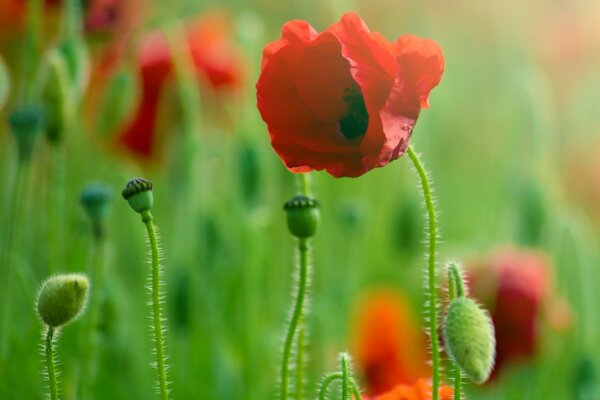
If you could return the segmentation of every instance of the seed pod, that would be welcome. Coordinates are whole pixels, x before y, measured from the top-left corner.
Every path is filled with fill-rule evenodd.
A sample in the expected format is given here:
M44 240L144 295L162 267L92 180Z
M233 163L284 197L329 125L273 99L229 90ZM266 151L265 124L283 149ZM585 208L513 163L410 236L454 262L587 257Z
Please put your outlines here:
M16 140L18 149L18 153L20 161L30 161L36 139L43 127L45 119L43 109L37 105L24 105L13 110L8 117L10 128Z
M153 195L152 191L153 185L151 181L146 179L137 177L130 180L122 192L123 198L127 200L134 211L141 213L150 210L153 205Z
M457 366L471 379L477 383L484 383L489 377L493 368L495 357L495 338L493 325L489 314L472 299L465 297L458 297L451 302L445 321L444 332L448 352Z
M290 233L298 238L309 238L315 234L320 218L319 203L314 199L301 195L297 195L284 205L284 209L287 213L287 223Z
M51 277L43 283L38 295L37 302L37 308L38 314L43 322L49 326L55 328L60 327L72 321L78 317L83 309L87 300L87 296L89 287L89 282L87 276L80 274L68 274L66 275L56 275Z

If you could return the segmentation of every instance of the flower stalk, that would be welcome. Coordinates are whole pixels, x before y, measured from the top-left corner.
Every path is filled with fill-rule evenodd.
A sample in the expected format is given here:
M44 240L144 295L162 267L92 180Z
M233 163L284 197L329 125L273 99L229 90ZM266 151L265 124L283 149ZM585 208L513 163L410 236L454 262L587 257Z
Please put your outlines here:
M449 299L450 302L458 297L463 297L464 295L463 281L459 271L459 267L455 264L451 263L448 268ZM454 400L462 400L462 371L458 365L454 364Z
M44 346L44 350L46 361L47 375L49 384L50 398L52 400L58 400L58 388L57 384L55 364L54 355L54 341L55 328L51 327L47 327L45 342Z
M123 197L127 200L132 209L141 215L143 224L145 224L151 251L151 291L152 313L152 331L155 347L155 365L158 377L158 390L161 400L169 400L169 394L166 370L167 370L164 340L164 332L162 312L161 306L163 297L161 293L161 273L159 244L155 226L153 222L153 217L150 211L154 203L152 182L143 178L133 178L127 184L122 193Z
M427 211L428 229L427 276L428 288L428 312L429 332L431 345L432 367L432 400L439 400L440 373L440 355L438 333L437 298L437 286L436 261L437 243L438 239L436 213L430 181L424 166L418 155L409 144L407 151L411 161L419 176L424 199Z

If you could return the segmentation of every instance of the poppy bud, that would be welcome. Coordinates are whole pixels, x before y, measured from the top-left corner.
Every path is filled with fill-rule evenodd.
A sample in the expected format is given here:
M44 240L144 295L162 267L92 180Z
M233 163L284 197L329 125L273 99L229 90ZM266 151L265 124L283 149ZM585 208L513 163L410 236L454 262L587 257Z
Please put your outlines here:
M140 96L137 92L137 83L131 71L124 69L109 77L100 101L99 111L94 123L98 128L98 132L104 137L108 137L117 132L134 110L136 100Z
M47 58L42 83L42 94L46 111L47 121L45 128L46 137L51 143L56 144L60 142L68 128L71 119L73 108L68 69L64 56L59 51L52 51Z
M53 328L60 327L77 318L80 314L86 303L89 286L89 280L85 275L79 274L70 274L66 275L56 275L51 277L43 283L38 295L37 302L37 308L38 314L44 323Z
M524 245L531 246L539 245L543 238L544 229L548 219L548 205L542 188L533 180L524 180L521 184L518 192L516 213L518 220L517 232L519 241Z
M127 200L134 211L142 213L151 209L153 205L153 195L152 190L153 186L152 181L137 177L130 180L122 192L123 198Z
M0 110L2 109L8 98L10 91L10 80L8 72L6 66L0 57Z
M448 352L455 364L471 379L477 383L484 383L489 377L494 365L495 355L495 338L493 325L489 314L472 299L465 297L458 297L451 302L445 322L444 333Z
M36 138L43 126L44 122L44 112L39 106L29 105L25 106L21 106L11 112L8 118L9 124L12 132L17 141L18 153L20 161L30 161Z
M83 40L74 39L63 42L58 46L58 50L63 56L66 64L68 76L71 83L74 97L74 102L77 104L83 95L89 79L90 69L87 49Z
M284 209L287 213L287 223L290 233L298 238L309 238L315 234L320 218L319 204L316 200L303 195L297 195L290 200L284 205Z
M80 201L86 213L91 220L94 227L94 231L98 236L102 236L102 222L106 215L108 210L108 206L111 196L110 190L102 184L97 183L93 183L87 185L82 191L80 197Z

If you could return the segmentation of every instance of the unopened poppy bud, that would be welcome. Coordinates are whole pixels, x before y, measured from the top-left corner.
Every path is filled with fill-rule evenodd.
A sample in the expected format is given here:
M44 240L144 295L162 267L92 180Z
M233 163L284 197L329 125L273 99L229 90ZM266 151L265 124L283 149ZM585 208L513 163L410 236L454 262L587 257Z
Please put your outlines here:
M56 275L51 277L43 283L38 295L37 302L37 312L43 322L49 326L54 328L62 326L77 318L83 309L87 300L87 296L89 287L89 280L85 275L79 274L68 274L66 275Z
M39 106L31 105L21 106L12 111L8 118L10 127L17 143L19 158L22 161L30 161L35 141L43 126L44 122L44 112Z
M111 196L111 192L105 185L98 183L90 183L82 191L80 197L80 201L86 213L92 222L96 234L102 237L102 222L108 211L108 207Z
M286 203L285 202L284 209L287 214L287 223L289 231L298 238L309 238L315 234L320 218L319 204L316 200L303 195L297 195Z
M87 49L84 41L80 39L72 39L59 44L58 49L63 56L65 60L70 81L72 84L73 93L75 102L79 102L88 84L90 70L88 50Z
M471 379L477 383L483 383L488 379L493 369L495 357L495 338L493 325L489 314L472 299L465 297L458 297L451 302L445 322L444 330L446 343L448 352L456 365Z
M71 120L73 109L71 92L72 93L68 69L65 58L60 52L55 50L50 53L47 57L42 82L42 94L46 110L47 122L45 128L46 137L51 143L55 144L61 142L68 127Z
M151 209L153 205L153 195L152 191L153 185L151 181L143 178L136 177L129 181L122 193L124 199L128 201L130 206L138 213L142 213Z

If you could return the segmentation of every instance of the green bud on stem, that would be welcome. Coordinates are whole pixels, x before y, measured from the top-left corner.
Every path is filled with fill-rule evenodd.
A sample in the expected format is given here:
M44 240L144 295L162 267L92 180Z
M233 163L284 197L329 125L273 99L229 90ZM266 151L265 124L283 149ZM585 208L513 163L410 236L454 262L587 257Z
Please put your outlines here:
M56 275L51 277L43 283L37 298L37 312L43 322L47 325L53 328L60 327L76 319L80 314L86 304L89 287L89 280L85 275L79 274L67 274L65 275Z
M146 179L137 177L130 180L122 192L123 198L127 200L132 209L140 214L150 210L153 205L153 195L152 191L153 185L151 181Z
M489 314L472 299L467 297L457 297L450 304L445 321L444 330L447 349L449 354L456 365L471 379L477 383L483 383L488 379L493 369L495 357L495 339L494 328Z
M287 214L287 223L290 233L299 239L312 237L315 233L319 223L320 217L319 203L316 200L303 195L297 195L290 200L283 206Z

